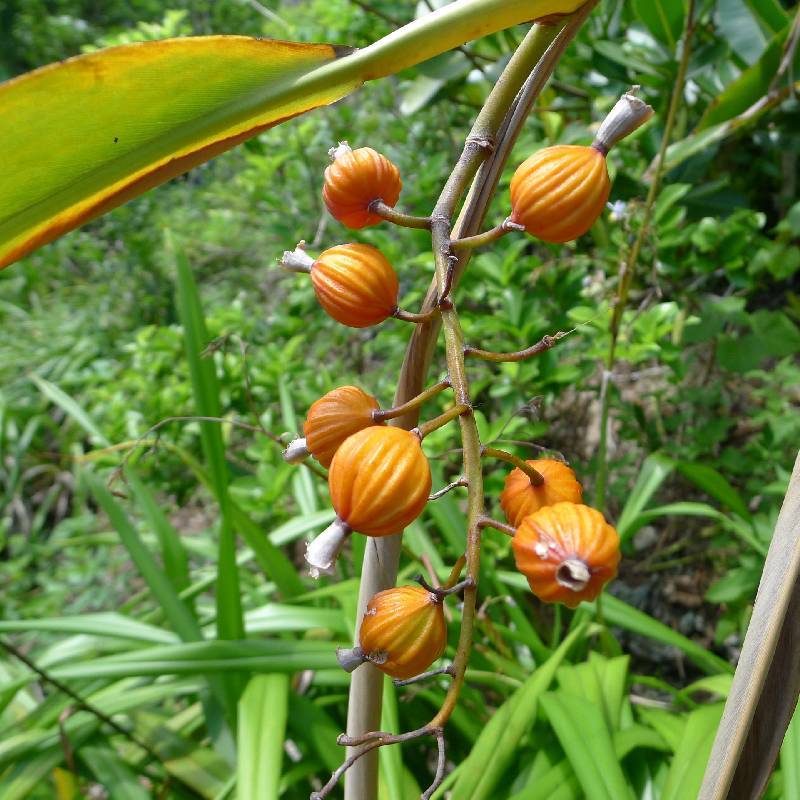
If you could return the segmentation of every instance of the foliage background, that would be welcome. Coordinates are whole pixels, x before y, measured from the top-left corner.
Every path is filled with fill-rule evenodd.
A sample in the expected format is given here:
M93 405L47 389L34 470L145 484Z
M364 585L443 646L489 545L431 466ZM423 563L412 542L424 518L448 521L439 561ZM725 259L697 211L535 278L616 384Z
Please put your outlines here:
M7 654L0 661L0 797L80 797L102 788L112 797L247 797L248 783L288 798L304 797L339 758L334 736L344 725L347 681L330 662L334 643L351 637L360 547L344 558L342 581L314 588L306 578L277 580L274 551L261 543L270 532L282 567L302 573L302 539L329 519L325 482L282 463L276 442L258 433L221 425L225 459L214 464L197 421L167 424L133 457L142 483L117 481L113 497L101 486L136 440L165 417L193 415L218 403L223 416L279 433L297 430L307 405L337 384L358 383L388 405L410 329L397 322L357 332L338 328L318 310L310 284L276 270L275 257L302 237L319 249L354 237L323 213L319 189L329 146L340 139L381 149L402 169L404 209L425 214L456 157L469 124L523 30L499 34L362 90L346 101L290 122L63 238L1 274L0 317L7 334L0 343L0 632L19 648L150 746L148 754ZM608 513L623 533L626 557L605 613L613 637L586 637L591 610L560 614L536 604L512 574L507 543L488 534L480 634L469 688L448 740L460 797L594 797L584 765L605 760L631 797L688 797L697 748L710 744L729 670L739 651L763 560L800 438L800 246L800 205L797 201L799 104L787 91L765 116L706 147L693 147L693 133L767 94L796 4L718 0L699 3L698 24L666 179L643 251L611 381ZM583 143L619 93L635 82L657 112L657 121L611 154L612 207L587 238L561 249L510 236L475 258L458 295L468 341L491 349L520 349L557 330L576 330L554 350L530 363L471 367L482 437L529 455L525 441L565 455L593 496L609 321L620 268L641 221L645 174L657 151L675 78L684 10L680 1L603 2L560 66L516 148L512 165L544 143ZM8 0L0 9L0 80L90 48L165 36L224 32L364 46L413 16L407 3L310 0L288 2L108 2ZM261 658L240 710L238 756L213 707L216 541L227 522L206 483L220 469L230 477L230 498L252 527L239 553L248 636L265 649L234 643L225 659ZM431 567L446 575L463 535L458 497L433 503L407 536L402 578ZM419 304L433 271L424 233L383 226L356 236L381 248L399 271L403 306ZM481 728L495 710L520 707L512 691L527 691L534 712L507 746L495 784L470 779L470 764L480 763ZM430 780L428 742L383 755L384 797L411 797ZM387 725L415 728L437 707L441 686L397 693L387 685ZM185 350L186 300L194 295L178 254L184 252L200 292L208 333L200 348ZM290 709L282 771L251 777L247 763L280 762L285 725L277 712L256 746L247 735L264 703ZM193 629L211 645L206 650L149 652L191 638L165 607L165 598L182 591ZM441 430L430 441L438 484L458 474L455 433ZM568 726L595 691L604 713L584 752ZM545 699L532 683L569 632L580 634ZM788 749L770 796L796 797L785 784L800 780L796 750ZM126 520L166 583L161 593L131 551ZM217 374L218 402L192 387L191 365ZM486 490L495 511L505 469L489 464ZM493 220L507 214L507 173L492 210ZM561 794L542 794L551 779Z

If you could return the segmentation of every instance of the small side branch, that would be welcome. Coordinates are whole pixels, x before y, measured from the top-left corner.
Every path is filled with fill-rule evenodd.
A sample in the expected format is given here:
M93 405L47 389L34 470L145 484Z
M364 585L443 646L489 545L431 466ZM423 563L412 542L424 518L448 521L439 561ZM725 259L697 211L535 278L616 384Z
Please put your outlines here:
M369 204L369 211L379 216L390 223L403 227L419 229L430 229L431 219L429 216L425 217L416 216L403 213L386 204L380 198Z
M451 491L456 488L468 486L468 481L462 477L430 495L429 496L428 500L431 501L437 500Z
M400 687L418 683L443 675L454 676L455 672L452 664L448 665L448 666L426 672L411 678L403 680L399 679L394 679L392 682L395 687Z
M420 313L415 313L404 310L400 308L396 308L393 313L392 316L399 320L416 324L423 324L428 322L439 313L440 309L435 307L426 312Z
M465 403L459 403L448 410L439 416L420 425L415 429L421 440L426 436L444 426L460 416L470 413L472 409L471 406Z
M476 585L475 580L470 577L454 585L447 588L434 587L429 584L422 575L418 575L415 579L424 589L434 595L441 600L445 597L458 593L468 588L472 588Z
M350 737L344 734L340 735L337 740L338 745L361 748L348 757L333 773L330 779L321 790L310 795L310 800L324 800L335 787L340 779L361 757L378 748L386 745L402 743L429 735L436 737L439 750L439 756L436 774L433 783L421 797L428 800L444 779L445 761L444 734L442 728L427 725L415 730L401 734L393 734L381 731L372 732L359 736Z
M378 423L404 416L408 413L417 409L428 400L434 397L446 389L451 388L450 378L446 378L425 390L404 404L388 409L378 409L372 412L372 417L375 422Z
M491 229L480 234L453 240L451 242L451 248L468 249L473 249L493 243L510 232L525 232L525 226L514 222L510 218L506 218L502 223Z
M479 519L477 524L479 529L487 528L492 528L501 532L508 536L513 537L516 531L514 527L496 520L488 516L484 516Z
M464 347L464 356L471 356L495 363L518 362L537 356L552 348L562 339L574 331L565 332L560 331L553 335L546 335L536 344L523 350L511 352L492 352L469 346Z
M526 461L506 451L500 449L489 447L482 447L482 455L502 460L515 466L528 476L532 486L540 486L544 484L545 480L541 474Z

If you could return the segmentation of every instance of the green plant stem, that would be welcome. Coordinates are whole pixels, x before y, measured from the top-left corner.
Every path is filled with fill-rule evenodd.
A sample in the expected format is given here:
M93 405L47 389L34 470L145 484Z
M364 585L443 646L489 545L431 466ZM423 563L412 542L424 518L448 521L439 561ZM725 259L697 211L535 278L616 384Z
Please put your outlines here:
M375 200L369 206L369 210L391 223L403 227L418 229L430 229L430 217L422 217L410 215L399 211L380 200Z
M454 406L435 418L419 425L416 429L420 439L424 439L429 434L445 426L458 417L472 413L472 407L465 403L461 403ZM468 478L464 479L468 482Z
M476 249L493 243L509 233L514 232L524 231L524 226L518 225L507 219L502 223L482 233L467 237L452 240L451 247L454 249Z
M648 234L654 206L663 177L667 151L682 98L691 49L691 42L695 27L695 0L689 0L682 42L682 50L654 173L645 202L641 226L622 268L609 330L610 340L608 355L603 375L601 390L600 430L595 478L594 505L600 511L604 511L607 480L607 454L610 399L610 385L616 360L616 353L622 317L628 302L629 294L643 244Z
M528 348L519 351L505 352L495 352L484 350L470 346L465 346L464 355L495 363L502 363L517 362L531 358L541 354L555 346L559 340L567 336L568 332L559 331L554 335L545 335L540 341Z
M373 411L372 415L374 422L382 422L387 420L399 418L419 409L423 404L446 389L450 388L450 382L447 377L427 389L421 392L410 400L398 406L388 409L380 409Z
M526 461L506 451L491 447L483 447L482 450L483 455L499 459L511 464L528 476L532 486L540 486L544 484L545 480L541 474Z
M423 324L429 322L431 318L438 314L438 308L434 308L420 313L416 313L397 308L392 315L396 319L416 324Z
M513 55L479 115L468 138L461 158L445 188L452 200L451 213L438 223L442 232L447 228L449 236L466 237L479 231L511 147L504 139L515 140L525 116L512 113L504 127L520 88L530 105L553 70L557 60L597 1L590 0L567 23L561 33L557 26L535 25ZM419 394L433 354L440 324L450 324L451 317L443 314L416 328L407 349L395 401L398 406ZM348 709L347 733L353 738L376 729L380 722L382 691L382 674L365 664L353 673ZM399 535L372 541L365 554L359 595L358 626L370 598L375 592L393 585L398 567L401 539ZM448 719L454 708L463 685L466 662L471 648L476 593L474 587L465 596L456 675L437 719ZM377 752L371 748L350 765L345 785L345 800L373 800L377 795ZM471 256L471 250L464 251L451 268L448 240L446 252L438 257L448 283L456 285ZM478 575L479 533L476 526L468 524L468 543L466 555L469 574ZM451 234L449 228L456 202L477 171L477 176ZM468 441L473 450L472 469L479 458L479 443L473 415L468 415ZM482 479L476 488L470 483L469 511L473 517L482 504ZM439 296L439 270L428 292L423 309L436 307ZM398 424L409 429L416 425L416 413L397 419ZM437 733L432 721L422 732ZM452 356L463 364L463 341L460 353ZM488 155L488 159L479 172L479 166ZM357 754L350 748L348 758ZM558 35L558 45L550 48ZM499 143L490 154L497 139Z

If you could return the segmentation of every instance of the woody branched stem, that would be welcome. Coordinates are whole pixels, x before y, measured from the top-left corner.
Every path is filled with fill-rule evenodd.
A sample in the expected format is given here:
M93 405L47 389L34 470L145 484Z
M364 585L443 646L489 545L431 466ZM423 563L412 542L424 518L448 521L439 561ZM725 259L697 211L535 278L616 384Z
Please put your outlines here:
M437 740L438 758L434 781L421 797L428 800L442 783L446 766L444 728L455 708L463 686L473 639L482 526L485 522L480 439L473 411L465 365L465 341L457 312L450 295L466 265L473 247L463 244L476 235L497 184L497 180L530 109L557 62L598 0L590 0L578 11L566 19L564 27L535 25L513 56L478 117L463 150L429 218L412 218L376 204L372 210L399 224L422 228L430 226L436 275L423 307L423 315L438 307L441 315L429 317L415 330L401 376L398 403L401 407L419 392L440 324L444 334L449 383L453 390L462 441L464 468L462 480L468 486L464 594L460 635L454 660L446 672L453 677L442 705L430 722L416 730L400 734L357 731L364 720L379 718L382 675L357 670L352 679L347 734L337 740L349 748L346 759L312 800L323 800L347 771L346 800L373 800L377 787L376 748L432 735ZM361 615L376 586L391 580L396 572L399 549L397 537L389 537L366 551L359 602ZM453 222L459 203L472 183L472 188L455 228ZM448 585L456 584L462 566L458 562ZM416 407L401 422L415 418ZM488 232L488 242L497 237L496 232Z

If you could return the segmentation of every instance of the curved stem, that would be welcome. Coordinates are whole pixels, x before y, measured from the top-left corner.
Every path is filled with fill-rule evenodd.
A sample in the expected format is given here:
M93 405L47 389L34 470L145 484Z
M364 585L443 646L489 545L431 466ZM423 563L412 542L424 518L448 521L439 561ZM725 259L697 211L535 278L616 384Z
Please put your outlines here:
M528 348L519 351L505 352L492 352L469 346L465 346L464 355L468 357L476 357L489 362L498 363L518 362L542 354L556 345L558 341L572 333L559 331L554 335L546 335L537 343Z
M691 42L695 27L695 0L689 0L682 43L682 51L656 164L654 176L646 198L641 226L621 271L616 300L609 329L610 341L601 390L600 435L598 446L595 480L594 507L604 512L607 475L607 449L610 387L608 380L616 362L616 352L622 316L627 305L630 290L643 244L648 233L653 210L664 173L666 155L682 96L691 50Z
M453 230L456 238L472 235L479 230L496 187L498 177L510 153L510 146L505 146L504 137L515 139L524 121L525 114L513 114L508 124L504 122L521 88L530 106L555 67L557 60L598 0L588 0L560 32L558 26L534 25L512 57L483 107L467 140L463 154L448 184L449 189L457 188L451 208L452 215L458 198L477 172L477 176ZM393 584L398 568L401 539L399 535L370 540L365 556L359 593L357 629L371 596ZM432 357L440 324L445 324L444 314L416 327L406 352L395 403L399 406L419 393ZM379 724L382 695L382 673L365 664L353 673L348 710L347 731L354 735L373 729ZM453 664L456 675L437 719L449 720L463 684L466 664L471 646L476 593L474 588L465 592L458 661ZM451 255L449 248L449 215L443 220L448 232L446 240L439 239L437 275L428 292L423 308L433 309L438 303L440 284L443 277L446 287L457 283L471 256L471 250L463 251L452 266L449 278L447 273ZM373 751L356 762L349 771L345 786L345 800L373 800L377 792L377 753ZM476 573L479 550L477 525L468 527L467 561ZM480 445L471 415L473 430L463 444L477 454ZM413 412L396 420L397 424L410 430L416 423L417 413ZM482 499L469 500L471 517L482 508ZM481 499L483 483L479 479L476 489ZM470 159L469 167L464 169L463 159ZM460 359L463 365L463 345L461 341ZM487 164L478 170L485 158Z
M493 243L505 235L511 232L524 232L524 226L514 222L507 218L504 222L485 232L472 236L451 240L451 248L456 249L475 249Z
M399 308L396 308L392 315L395 318L400 320L417 324L423 324L428 322L438 313L439 309L436 307L420 313L409 312Z
M378 199L369 204L369 211L379 216L390 223L403 227L421 229L430 229L430 217L422 217L406 214L397 210Z
M375 422L379 423L388 420L404 416L419 409L426 401L432 398L451 386L449 378L445 378L427 389L421 392L410 400L397 406L387 409L378 409L372 412L372 417Z
M454 406L435 418L419 425L416 429L420 439L424 439L429 434L443 427L458 417L472 412L471 406L466 403L461 403ZM464 479L468 486L469 478Z
M491 447L483 447L482 450L483 455L499 459L511 464L528 476L532 486L540 486L544 484L545 480L541 474L526 461L506 451Z
M478 522L479 528L489 527L499 531L511 537L515 536L516 529L510 525L499 521L487 516L482 516Z

